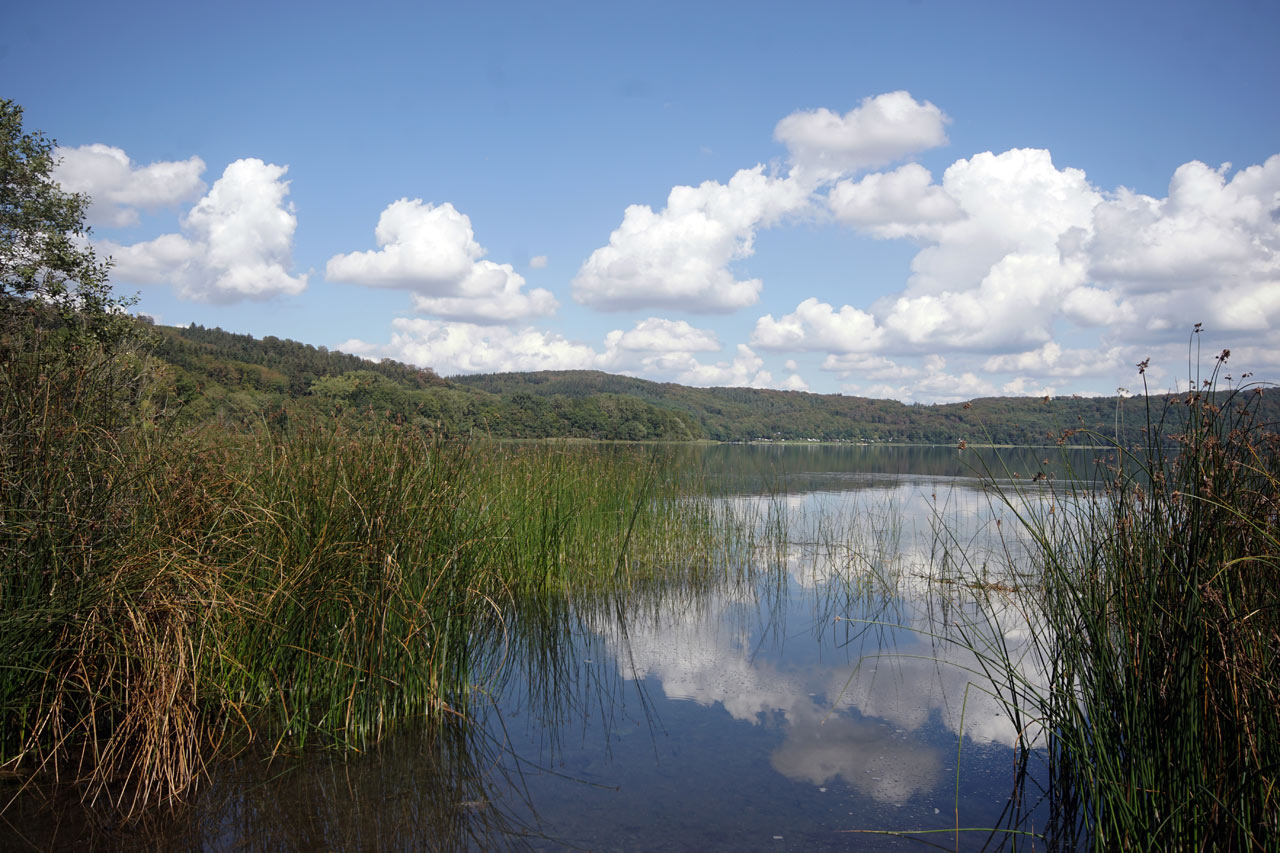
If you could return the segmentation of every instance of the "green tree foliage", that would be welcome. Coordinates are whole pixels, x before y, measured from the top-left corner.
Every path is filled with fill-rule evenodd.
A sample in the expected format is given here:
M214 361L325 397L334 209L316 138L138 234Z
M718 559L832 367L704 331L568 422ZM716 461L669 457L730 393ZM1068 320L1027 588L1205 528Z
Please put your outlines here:
M671 383L661 383L591 371L547 371L535 373L509 373L453 377L453 384L482 390L506 399L591 401L624 398L645 405L686 425L691 436L723 441L802 440L930 443L934 444L987 443L1010 445L1090 444L1107 437L1129 447L1143 440L1143 399L1118 397L982 398L963 404L914 405L852 396L746 388L693 388ZM1258 413L1268 425L1280 420L1280 394L1265 394ZM633 418L621 417L620 426Z
M212 421L227 426L267 423L284 427L293 413L306 412L366 421L394 421L452 435L484 434L506 438L580 438L614 440L688 440L704 436L693 414L656 404L629 393L558 394L550 396L520 390L501 395L442 379L432 371L387 360L378 362L274 337L262 339L194 325L184 328L151 326L155 341L152 353L169 368L169 393L181 406L180 421L187 425Z
M557 371L461 376L446 380L431 371L391 361L378 362L272 337L261 339L193 325L186 328L153 327L159 341L154 352L171 367L173 393L184 403L183 418L190 423L214 420L225 425L254 422L287 423L287 412L300 408L331 415L410 423L451 435L481 433L501 438L580 438L614 440L805 440L950 444L1048 445L1057 443L1094 444L1105 439L1131 445L1142 440L1142 400L1119 398L982 398L968 404L906 405L896 401L751 388L695 388L591 371ZM1266 394L1259 411L1267 423L1280 419L1280 395Z
M69 331L87 333L101 344L116 344L130 332L121 311L126 303L115 296L108 282L108 263L99 260L87 242L89 231L84 218L90 201L87 196L65 192L53 177L55 142L39 132L25 133L22 126L23 109L10 100L0 100L0 301L7 327L36 313L51 314Z

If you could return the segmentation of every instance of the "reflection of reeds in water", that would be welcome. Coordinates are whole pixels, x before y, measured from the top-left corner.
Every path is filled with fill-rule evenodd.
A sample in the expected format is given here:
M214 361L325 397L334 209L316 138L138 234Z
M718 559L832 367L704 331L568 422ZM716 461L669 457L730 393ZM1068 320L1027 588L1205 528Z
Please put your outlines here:
M520 839L539 835L520 794L519 780L502 778L501 745L485 738L482 729L455 720L422 730L403 730L366 752L313 752L285 761L253 749L235 760L218 763L198 791L165 809L144 811L123 825L88 804L66 797L49 803L29 797L18 800L5 816L12 831L2 834L8 849L66 849L77 846L111 849L276 851L281 850L462 850L508 848Z

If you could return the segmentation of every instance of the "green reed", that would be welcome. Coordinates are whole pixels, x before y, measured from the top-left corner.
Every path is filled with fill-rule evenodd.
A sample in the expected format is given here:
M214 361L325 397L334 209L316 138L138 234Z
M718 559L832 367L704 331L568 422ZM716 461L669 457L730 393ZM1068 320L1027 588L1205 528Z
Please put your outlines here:
M1003 516L974 537L939 504L923 569L929 598L940 608L940 618L915 631L965 652L960 660L944 652L939 660L971 672L972 686L1000 700L1021 740L1013 796L999 826L955 831L956 836L985 833L988 844L1056 849L1181 849L1274 850L1280 835L1280 514L1280 432L1257 416L1260 397L1276 390L1259 386L1232 387L1221 374L1228 354L1224 351L1207 378L1193 377L1186 392L1166 397L1148 395L1143 447L1122 447L1098 434L1087 437L1099 450L1094 473L1073 470L1064 451L1065 478L1038 482L1020 481L997 463L976 470ZM867 610L857 594L865 582L876 593L891 597L909 579L901 572L879 570L886 552L875 524L885 509L859 506L854 525L829 516L818 521L823 552L851 555L840 575L850 601L836 600L837 609ZM902 622L900 618L872 615L858 630Z
M318 744L365 750L406 721L466 717L469 695L497 683L514 653L537 645L538 627L584 596L681 580L719 570L723 548L710 508L672 461L650 448L450 441L415 429L365 420L294 422L286 429L172 431L158 406L162 381L139 353L104 353L67 358L26 331L5 336L0 389L0 513L0 761L14 780L62 780L129 817L183 792L202 775L207 761L256 743L270 753Z
M1057 847L1172 849L1273 849L1280 832L1280 606L1280 435L1254 415L1262 387L1216 390L1225 351L1211 375L1172 400L1149 399L1145 447L1116 450L1095 484L1062 487L1051 500L1034 501L1011 489L1000 493L1035 538L1037 576L1025 614L1049 687L1031 687L1008 657L988 650L983 654L1010 702L1034 716L1047 734L1051 817L1045 837Z

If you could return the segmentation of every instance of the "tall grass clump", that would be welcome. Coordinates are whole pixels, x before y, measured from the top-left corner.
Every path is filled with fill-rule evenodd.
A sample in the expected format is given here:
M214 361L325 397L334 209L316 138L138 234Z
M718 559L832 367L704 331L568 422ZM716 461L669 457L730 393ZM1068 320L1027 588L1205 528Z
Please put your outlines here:
M1005 493L1010 507L1021 513L1040 545L1039 612L1031 614L1038 652L1049 676L1049 688L1023 697L1048 734L1052 815L1047 837L1058 847L1173 849L1274 849L1280 834L1280 537L1280 434L1256 416L1262 386L1218 388L1228 351L1221 352L1208 379L1193 378L1187 391L1166 397L1147 396L1145 445L1118 451L1094 489L1071 489L1062 500L1029 504Z
M162 787L197 770L199 727L191 725L191 642L182 619L173 619L173 600L191 594L176 575L151 571L146 552L132 547L148 513L145 479L155 471L146 448L152 437L151 390L156 379L153 367L124 334L89 335L73 313L57 311L43 302L5 299L0 323L0 759L8 769L33 765L56 776L81 777L90 766L102 778L145 780L141 788Z
M513 652L542 630L537 617L593 590L628 585L627 566L642 565L672 578L687 571L676 553L688 554L696 529L689 516L673 513L673 482L647 451L595 447L452 442L409 428L310 425L281 436L265 433L226 440L217 455L218 506L231 508L195 541L209 543L209 554L191 556L217 565L228 613L214 679L237 715L270 721L264 729L298 744L314 735L360 747L380 739L393 721L439 713L464 713L471 689L490 687Z
M679 501L669 467L650 453L451 442L373 413L329 420L277 418L276 428L220 429L208 424L180 433L165 403L177 381L148 354L145 326L129 317L87 239L88 196L66 193L54 178L56 147L44 134L23 132L21 106L0 98L0 811L29 784L64 783L127 819L188 790L211 758L257 743L272 753L317 744L364 750L399 724L465 718L469 695L494 682L536 613L563 613L566 601L589 591L681 578L715 563L693 553L712 544L700 504Z
M681 498L687 481L657 454L642 448L460 442L372 418L292 421L288 428L229 431L208 426L177 433L158 408L166 379L135 345L108 348L87 339L75 350L55 321L16 322L14 314L0 339L0 761L7 772L1 811L20 783L66 783L125 818L183 794L202 775L209 760L254 745L272 754L315 746L366 750L403 724L466 718L470 695L496 685L516 651L538 645L539 615L561 617L576 598L694 576L715 563L705 502Z
M207 680L228 711L225 721L245 720L247 730L293 746L303 746L318 736L323 743L361 747L380 738L393 722L412 716L429 716L449 709L480 665L481 648L497 613L489 595L484 531L468 511L465 451L411 430L351 431L340 425L311 424L283 438L266 432L204 439L206 473L216 492L203 499L220 510L197 535L182 538L191 562L211 567L224 602Z

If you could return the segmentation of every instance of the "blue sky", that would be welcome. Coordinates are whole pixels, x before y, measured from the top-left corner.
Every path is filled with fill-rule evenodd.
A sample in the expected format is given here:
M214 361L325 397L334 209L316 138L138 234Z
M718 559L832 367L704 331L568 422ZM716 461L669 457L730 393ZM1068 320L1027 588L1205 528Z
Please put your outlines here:
M754 385L933 402L996 394L1108 394L1141 387L1134 365L1149 356L1160 390L1184 378L1189 329L1202 322L1204 352L1232 348L1231 372L1280 379L1280 28L1280 8L1271 2L1030 4L920 1L895 3L412 3L24 4L6 12L0 39L1 93L25 107L26 124L59 140L64 186L94 195L94 244L115 259L114 282L164 324L199 323L423 364L444 373L584 367L698 385Z

